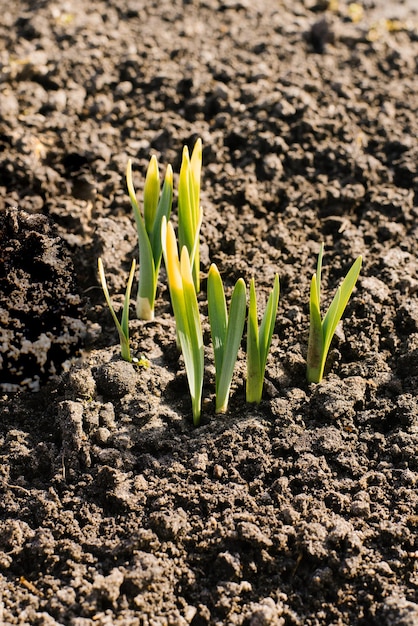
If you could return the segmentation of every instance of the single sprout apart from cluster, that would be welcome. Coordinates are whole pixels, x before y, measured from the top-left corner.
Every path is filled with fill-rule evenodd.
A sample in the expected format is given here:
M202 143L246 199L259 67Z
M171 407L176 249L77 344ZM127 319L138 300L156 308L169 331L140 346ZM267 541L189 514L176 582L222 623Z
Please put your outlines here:
M135 272L136 264L135 260L132 261L131 269L129 275L125 295L122 314L120 323L115 312L110 298L103 266L102 259L98 258L98 270L100 280L107 304L117 329L120 338L121 354L122 358L128 362L132 362L130 347L129 332L129 310L131 291Z
M248 318L247 341L247 365L246 398L246 402L259 404L261 402L267 358L270 347L275 324L279 298L280 287L278 274L276 274L272 291L271 291L261 323L259 328L255 286L255 282L253 278L250 283L250 296Z
M323 319L321 319L320 304L320 285L324 245L321 243L318 259L316 272L312 278L310 292L310 326L307 361L307 382L318 383L322 380L326 361L331 342L338 324L344 312L359 275L362 263L361 255L356 259L337 291Z
M128 161L126 176L128 191L136 222L138 237L140 267L139 272L137 300L137 318L144 320L154 320L154 309L159 270L162 256L161 237L161 225L163 217L168 220L171 212L173 192L173 176L172 167L168 165L163 186L161 193L157 158L153 155L150 160L145 180L143 206L143 214L141 214L132 179L132 167L131 160Z
M178 189L178 236L180 251L184 245L187 249L191 261L193 280L197 294L200 290L200 254L199 243L200 229L202 221L202 212L200 204L200 185L202 161L202 143L200 138L196 141L190 158L187 146L183 147L182 161L179 178Z
M200 422L204 369L204 351L202 331L195 286L193 281L191 261L187 247L183 246L179 257L176 237L171 222L167 223L165 216L162 221L161 235L164 260L167 273L170 294L176 325L177 335L183 357L188 381L192 404L193 422L196 427Z
M228 314L223 283L216 265L212 264L209 271L207 285L208 311L214 355L216 379L216 413L226 412L228 405L232 377L242 337L245 322L246 310L246 286L244 281L241 277L236 283L231 298L230 309Z

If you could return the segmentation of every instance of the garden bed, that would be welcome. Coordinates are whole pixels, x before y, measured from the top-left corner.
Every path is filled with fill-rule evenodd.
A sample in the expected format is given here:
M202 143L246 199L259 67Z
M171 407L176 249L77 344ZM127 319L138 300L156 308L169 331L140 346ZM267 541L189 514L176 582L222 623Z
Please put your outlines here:
M417 525L418 365L418 146L418 16L410 3L365 3L275 0L103 1L3 3L1 24L0 155L2 369L1 374L0 622L6 625L142 625L412 626L418 623ZM203 140L201 264L202 290L200 295L206 364L201 427L194 428L183 362L176 349L176 337L164 267L161 272L154 322L131 321L132 350L150 364L136 366L121 360L117 336L98 281L97 258L102 256L113 300L120 304L132 259L137 255L137 238L124 178L127 161L131 157L139 198L150 153L157 154L163 170L171 162L177 181L183 144L192 147L197 137ZM258 407L245 404L245 352L240 350L227 415L214 413L214 367L207 316L206 279L211 261L216 263L229 292L237 278L255 279L262 308L278 271L281 289L277 321L268 360L263 401ZM328 303L355 257L363 254L363 268L332 347L324 381L318 385L306 383L306 356L309 327L309 287L321 241L325 243L322 298Z

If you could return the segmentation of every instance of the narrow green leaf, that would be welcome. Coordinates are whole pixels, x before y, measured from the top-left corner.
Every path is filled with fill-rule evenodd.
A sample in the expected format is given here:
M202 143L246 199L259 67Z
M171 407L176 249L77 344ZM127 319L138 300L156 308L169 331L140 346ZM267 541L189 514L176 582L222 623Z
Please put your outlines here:
M196 427L200 421L204 368L204 356L203 339L196 293L195 291L187 249L183 247L180 260L179 261L177 242L172 224L163 217L161 229L162 247L167 274L171 298L176 324L177 333L184 360L192 403L193 420Z
M178 235L180 250L184 246L191 252L195 237L193 222L190 173L190 160L188 148L184 145L182 156L182 161L179 178L178 187Z
M266 366L268 353L270 347L275 324L278 306L280 289L279 276L276 274L272 291L270 294L262 321L260 328L259 337L260 363L262 373L264 378L264 374Z
M200 278L200 230L202 222L203 216L202 210L199 213L196 231L194 240L190 254L192 268L197 294L199 290Z
M330 338L329 343L344 312L349 300L359 275L362 263L362 258L360 255L355 261L343 281L339 290L339 294L337 298L338 291L334 298L324 318L323 324L325 345L326 348L328 336Z
M98 270L102 288L105 296L106 302L116 326L119 333L123 336L123 330L115 312L113 307L108 289L106 278L104 273L104 269L103 264L100 257L98 260Z
M132 167L131 160L128 161L126 176L128 191L135 218L137 228L139 252L139 262L140 262L137 299L137 315L139 319L150 320L154 319L154 306L157 282L157 278L151 245L144 221L139 208L132 180Z
M176 324L176 330L181 350L186 363L192 363L193 359L185 300L184 295L183 284L178 253L178 249L174 231L172 224L163 218L161 231L162 233L162 246L164 258L168 279L169 290ZM190 386L190 381L193 374L192 369L188 374L189 387L194 388L194 380Z
M200 287L200 263L199 236L201 221L200 194L200 178L202 153L201 144L201 140L197 140L192 155L192 159L190 159L188 148L184 145L182 156L182 161L180 172L178 190L178 235L180 250L184 245L187 248L192 265L192 271L196 292L198 292Z
M318 273L312 276L310 291L310 326L308 343L307 366L307 376L308 382L316 382L320 371L323 352L323 335L320 308L320 303L318 298L319 292L317 284Z
M260 327L258 327L258 317L254 279L251 280L250 287L250 298L247 337L247 370L246 399L248 403L260 403L262 398L262 393L264 382L264 377L267 360L268 352L270 348L274 328L278 305L280 288L279 278L277 274L274 280L274 284L267 303Z
M153 228L150 234L150 241L156 275L158 276L162 253L161 234L161 223L164 216L168 222L171 213L173 193L173 172L171 166L168 164L163 186L157 209Z
M149 236L152 233L154 226L160 191L159 171L157 158L154 154L150 160L147 171L145 180L143 201L144 207L144 221L146 230Z
M177 324L177 318L183 319L185 316L183 289L177 243L174 231L172 224L163 217L161 228L162 249L166 268L171 299Z
M129 332L129 304L130 296L135 270L135 260L133 260L128 280L125 296L122 318L122 323L120 323L113 307L108 289L102 261L100 257L98 260L98 271L101 284L109 310L113 319L119 335L121 350L121 355L124 360L131 362L132 360L130 351Z
M320 305L320 286L323 250L323 244L321 244L318 260L316 273L312 278L310 294L310 330L308 344L307 367L307 378L309 382L321 382L329 349L338 324L344 312L357 280L361 268L362 260L361 256L356 259L336 293L323 320L321 322Z
M325 244L321 243L317 261L316 280L316 289L317 293L316 296L316 300L318 304L318 309L320 309L321 293L321 282L322 264L324 249L324 245Z
M207 291L208 313L211 330L212 343L214 349L215 369L216 373L221 372L224 353L224 348L228 322L227 309L223 285L217 266L212 264L209 271L207 283Z
M188 250L184 246L181 252L180 263L188 330L188 341L191 351L191 362L186 363L186 355L184 355L187 375L189 376L192 404L194 425L198 425L200 419L202 394L204 371L204 354L203 339L197 299L193 279Z
M232 294L226 335L224 345L221 370L217 375L216 404L216 413L225 412L227 409L232 378L242 337L245 322L246 310L246 285L242 278L237 281Z
M261 400L260 383L261 375L261 368L259 342L259 334L257 306L254 277L250 282L250 289L247 332L247 369L246 392L246 401L250 403L259 403Z
M338 324L343 315L359 275L363 258L360 256L355 261L337 291L326 314L322 323L323 345L323 366L324 366L333 337Z
M131 292L134 277L135 273L136 265L135 259L133 259L132 262L127 284L124 301L124 304L121 321L121 325L124 336L129 340L129 312Z
M192 210L194 223L193 224L195 230L198 226L198 218L200 211L200 185L202 162L202 142L200 138L198 138L193 149L190 164L192 180L193 202Z
M194 239L192 249L190 252L194 282L197 294L200 290L200 232L203 215L200 204L200 186L202 162L202 140L198 138L193 149L190 163L191 191L190 195L192 203L192 215L194 235Z
M137 219L137 214L141 217L138 203L135 190L133 183L132 176L132 162L130 158L128 161L126 173L126 177L128 192L132 206L134 211L135 219Z
M149 239L143 236L142 228L138 233L139 245L139 254L140 268L138 281L137 304L137 315L139 319L150 320L154 320L154 310L157 280L154 267Z

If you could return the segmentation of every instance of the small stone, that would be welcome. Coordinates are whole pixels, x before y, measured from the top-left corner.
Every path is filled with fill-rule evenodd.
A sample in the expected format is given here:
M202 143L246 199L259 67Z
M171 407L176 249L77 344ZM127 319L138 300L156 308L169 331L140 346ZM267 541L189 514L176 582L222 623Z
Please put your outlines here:
M350 510L350 514L355 517L366 518L370 516L370 505L368 502L362 501L354 501L351 505Z
M96 391L96 384L90 369L78 366L69 371L67 381L73 392L76 396L88 398L93 397Z
M215 479L219 479L223 476L225 471L223 467L218 464L215 464L213 470L213 475Z
M107 363L98 368L96 376L96 380L98 391L104 396L115 398L120 398L135 391L136 381L136 373L131 363L121 360Z
M95 436L97 443L102 444L106 444L111 434L109 430L108 429L104 427L99 427L95 433Z

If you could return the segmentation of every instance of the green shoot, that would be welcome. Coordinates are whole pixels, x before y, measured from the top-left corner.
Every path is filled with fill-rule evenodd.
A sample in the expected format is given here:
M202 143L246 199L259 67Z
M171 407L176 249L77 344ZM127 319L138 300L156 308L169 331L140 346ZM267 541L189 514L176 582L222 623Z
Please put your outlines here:
M200 422L204 366L204 354L203 339L196 292L193 280L190 258L187 249L184 245L179 258L176 238L172 224L163 217L161 229L162 246L170 293L176 324L177 334L184 360L191 398L194 425L198 426Z
M267 358L274 329L278 305L280 288L278 275L276 274L272 291L270 294L260 327L258 325L258 317L255 286L255 282L253 278L250 283L250 296L248 320L247 341L247 366L246 399L247 403L254 403L258 404L261 402Z
M179 246L181 250L184 246L187 248L191 262L193 279L197 294L200 289L200 262L199 239L200 230L202 219L202 213L200 205L200 183L202 160L202 143L200 137L196 142L190 159L187 146L183 147L182 161L179 178L178 197L178 230Z
M98 260L98 268L100 280L107 304L119 334L122 358L128 362L132 362L132 359L130 351L129 330L129 309L131 290L135 272L136 264L135 260L133 260L127 283L121 321L119 322L113 307L110 297L104 272L103 264L100 257Z
M326 361L332 339L338 324L344 312L355 285L361 268L362 260L361 255L356 259L337 291L322 321L321 319L320 306L320 285L324 245L321 243L316 272L312 278L310 290L310 326L307 361L307 381L317 383L322 380Z
M144 208L142 216L138 203L132 179L132 167L131 160L128 161L126 176L128 191L136 222L138 237L140 265L136 310L139 319L150 320L154 319L154 310L157 285L162 253L161 238L161 224L164 216L168 220L171 212L173 189L173 175L171 165L167 167L165 178L161 194L160 189L159 172L157 159L154 154L150 160L146 176L143 202Z
M216 265L212 264L209 271L207 287L208 310L215 361L216 381L216 413L222 413L227 411L232 376L243 332L246 313L246 286L242 277L237 281L232 294L229 315L229 319L227 310L223 283Z

